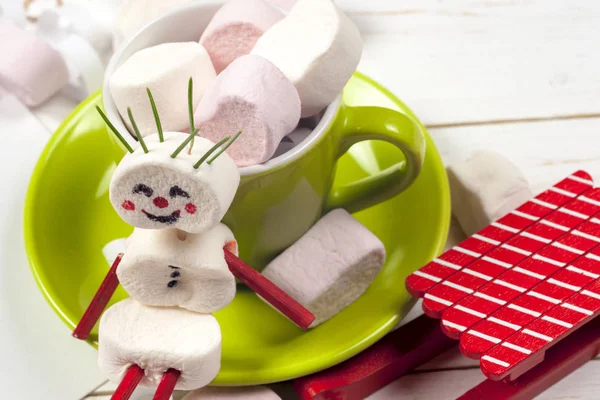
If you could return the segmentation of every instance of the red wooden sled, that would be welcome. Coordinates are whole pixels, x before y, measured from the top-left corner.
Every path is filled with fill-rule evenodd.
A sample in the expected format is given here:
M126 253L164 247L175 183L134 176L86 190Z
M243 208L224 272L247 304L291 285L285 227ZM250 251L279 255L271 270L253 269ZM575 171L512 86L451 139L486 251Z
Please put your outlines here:
M441 319L441 324L427 325L425 315L388 336L365 352L331 369L296 381L296 388L302 399L362 399L408 371L447 349L451 343L440 338L440 329L449 338L460 340L460 350L465 356L480 360L481 370L490 379L460 397L466 399L528 399L538 394L596 355L600 347L600 318L594 319L600 312L600 189L595 189L588 173L578 171L465 240L409 276L406 281L407 290L414 296L423 298L423 310L427 316Z

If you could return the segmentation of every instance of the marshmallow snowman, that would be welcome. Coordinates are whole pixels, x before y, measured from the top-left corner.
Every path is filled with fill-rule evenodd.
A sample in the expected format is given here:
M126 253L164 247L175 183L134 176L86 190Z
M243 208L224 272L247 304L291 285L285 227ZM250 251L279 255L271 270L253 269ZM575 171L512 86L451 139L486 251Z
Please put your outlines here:
M129 239L129 245L117 270L117 275L122 286L132 298L144 304L154 306L176 306L200 313L213 313L224 307L233 300L236 290L235 278L229 270L223 255L223 247L227 247L231 252L237 255L237 244L231 231L224 224L219 224L203 234L188 234L182 239L181 233L174 229L150 230L136 229Z
M221 335L219 324L211 314L229 304L235 296L236 284L224 257L224 248L237 256L237 244L231 230L220 222L232 202L241 178L233 160L224 151L235 139L226 138L216 144L192 134L161 131L158 116L156 122L158 133L143 137L131 119L140 144L135 150L126 145L129 151L116 168L110 186L110 201L119 215L136 228L127 241L127 246L116 271L118 280L131 297L112 306L101 317L99 333L99 366L111 381L122 381L133 364L143 371L142 386L158 387L170 370L178 370L175 389L186 390L201 388L211 382L220 371ZM124 143L121 134L109 123L116 136Z
M205 138L196 137L191 152L186 148L173 158L172 155L189 134L177 132L165 132L163 143L156 134L144 138L149 153L145 153L141 146L125 156L116 168L110 186L110 200L121 219L137 228L148 229L176 228L189 233L202 233L214 227L220 222L233 200L240 180L240 175L235 163L226 153L222 153L214 162L205 161L196 169L193 165L215 145Z

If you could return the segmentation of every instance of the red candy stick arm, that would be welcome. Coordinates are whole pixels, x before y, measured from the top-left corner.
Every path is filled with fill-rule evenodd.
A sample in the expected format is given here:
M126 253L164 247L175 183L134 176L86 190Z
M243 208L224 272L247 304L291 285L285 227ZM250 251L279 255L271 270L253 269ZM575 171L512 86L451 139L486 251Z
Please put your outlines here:
M348 360L328 369L306 377L299 378L294 381L294 388L302 400L327 400L332 399L355 400L361 400L365 398L411 370L428 361L455 345L457 343L443 334L439 326L439 322L424 315L388 335L368 349Z
M233 275L243 283L262 297L274 307L303 329L307 329L315 318L313 314L273 283L261 274L246 264L226 248L224 248L225 259Z
M72 336L78 339L86 340L111 298L119 284L118 278L116 272L123 255L121 252L116 258L98 290L77 326L73 332Z
M520 377L514 382L510 382L486 380L461 396L459 400L477 400L481 399L492 400L528 400L535 397L595 357L600 351L600 318L597 317L571 334L546 352L545 360Z
M164 374L161 380L153 397L153 400L169 400L173 392L177 382L182 372L171 368Z
M128 400L143 377L144 375L144 370L137 365L133 364L128 370L123 378L121 382L111 397L111 400Z

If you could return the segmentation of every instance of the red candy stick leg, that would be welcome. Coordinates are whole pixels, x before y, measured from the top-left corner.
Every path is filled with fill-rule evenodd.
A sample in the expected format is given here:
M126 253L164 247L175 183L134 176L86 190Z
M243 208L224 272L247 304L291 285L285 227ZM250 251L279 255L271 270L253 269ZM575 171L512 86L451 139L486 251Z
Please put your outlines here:
M123 256L122 252L115 259L109 271L77 326L73 332L72 336L78 339L86 340L115 291L119 283L116 273L117 268Z
M520 377L514 382L493 381L488 379L461 396L459 400L477 400L481 399L492 400L527 400L535 397L596 356L600 351L600 317L597 317L548 350L544 361Z
M153 400L168 400L172 394L176 385L177 381L181 374L181 372L175 369L170 368L164 375L161 380L153 397Z
M428 361L452 347L456 345L455 341L445 336L439 326L439 321L423 315L388 335L372 346L361 353L342 363L328 369L306 377L299 378L294 381L294 388L302 400L326 400L330 399L361 400L365 398L411 370Z
M225 247L224 250L225 258L230 270L234 276L255 292L262 297L274 307L303 329L307 329L315 318L313 314L269 280L261 274L246 264L232 253Z
M140 366L134 364L129 368L121 382L113 394L110 400L128 400L143 377L144 375L144 370L139 367Z

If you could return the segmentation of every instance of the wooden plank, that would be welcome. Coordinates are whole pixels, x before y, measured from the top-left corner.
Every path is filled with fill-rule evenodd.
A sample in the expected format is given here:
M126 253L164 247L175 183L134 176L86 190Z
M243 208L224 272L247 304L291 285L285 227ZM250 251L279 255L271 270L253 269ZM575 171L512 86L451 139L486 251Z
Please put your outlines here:
M390 400L394 399L411 400L427 400L432 399L443 400L456 398L483 380L483 376L478 368L438 372L420 373L409 375L399 379L368 398L368 400ZM600 373L600 361L594 361L588 363L537 397L538 400L581 399L593 399L600 389L600 382L597 378Z
M600 55L597 51L597 39L600 35L600 2L588 1L552 0L505 1L495 0L460 1L410 0L403 1L389 0L337 0L338 4L349 13L362 31L365 47L359 70L378 80L408 104L426 124L435 125L539 118L600 115Z
M600 181L600 154L598 150L598 137L600 130L600 118L584 118L570 120L499 124L443 128L434 128L429 130L439 150L446 165L467 159L474 150L493 150L507 157L519 167L529 181L533 191L536 193L548 187L564 176L580 168L589 172L596 181Z

